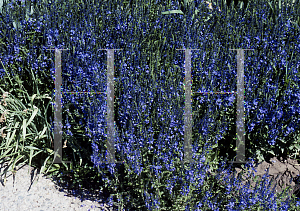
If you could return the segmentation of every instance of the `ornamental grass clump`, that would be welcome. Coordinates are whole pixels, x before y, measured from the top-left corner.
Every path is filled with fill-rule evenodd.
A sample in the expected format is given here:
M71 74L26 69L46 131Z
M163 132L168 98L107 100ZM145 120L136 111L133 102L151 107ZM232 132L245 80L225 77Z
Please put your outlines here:
M0 87L0 91L3 93L0 106L0 111L1 117L0 121L1 125L0 150L0 160L9 161L8 167L1 174L1 178L4 174L4 186L6 182L6 175L8 171L14 170L14 167L20 164L28 163L30 165L37 166L37 160L41 161L43 162L38 163L41 168L41 173L49 171L49 169L45 169L46 163L52 165L49 159L54 153L52 146L49 146L47 142L49 135L49 123L45 120L44 113L35 105L37 105L36 101L43 101L44 98L50 98L46 95L42 96L36 96L36 94L30 97L27 92L21 92L22 89L14 89L15 93L24 94L17 97L22 97L26 104L11 94L12 89L7 92ZM41 155L43 151L44 155L48 154L48 158L40 160L42 157ZM40 103L38 107L42 108ZM10 80L11 82L15 80ZM9 80L10 76L8 76Z
M51 175L68 174L76 175L74 183L84 184L84 172L101 181L100 188L106 195L109 203L113 203L119 210L246 210L295 210L295 198L286 200L285 193L277 193L270 189L267 177L253 190L241 185L240 181L229 177L232 165L227 164L236 158L236 94L197 94L197 92L227 92L236 91L237 60L235 52L228 49L254 49L254 51L245 51L244 71L245 91L245 147L247 162L261 162L271 156L284 156L293 154L299 150L299 50L296 45L299 41L299 18L292 12L300 9L294 1L283 6L275 1L249 1L245 8L241 2L236 6L220 1L212 1L208 9L205 1L185 1L184 11L179 10L181 4L173 1L167 2L151 0L145 1L100 1L69 1L60 1L27 3L20 7L12 4L2 20L3 30L1 55L9 72L14 72L13 77L23 83L26 91L39 96L52 93L51 103L54 103L53 93L55 68L54 51L45 50L50 48L70 49L62 52L62 92L74 92L74 94L64 94L62 100L64 132L62 138L68 140L63 155L75 162L68 170L67 164L52 167ZM106 112L107 54L105 49L124 49L114 52L115 92L115 160L125 162L106 164L108 152ZM192 163L181 163L185 157L184 140L185 78L184 52L175 49L201 49L192 51L192 86L193 136L191 141ZM46 113L54 113L53 106L43 110L50 134L44 142L48 147L53 133L53 121ZM218 182L219 177L210 176L209 171L227 175L225 185ZM54 156L53 152L42 151L46 157L45 167L50 168L49 156ZM33 5L34 13L25 13L26 5ZM75 94L75 92L102 92L102 94ZM15 11L23 10L21 18L13 15ZM242 168L252 168L251 163Z

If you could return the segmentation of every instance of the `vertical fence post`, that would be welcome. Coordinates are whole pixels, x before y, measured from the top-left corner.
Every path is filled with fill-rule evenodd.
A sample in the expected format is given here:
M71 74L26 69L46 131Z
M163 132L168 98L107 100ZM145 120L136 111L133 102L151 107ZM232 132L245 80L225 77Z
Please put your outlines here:
M115 137L114 116L114 50L123 50L121 49L98 49L101 50L107 50L107 118L106 116L107 124L107 133L108 131L107 142L108 153L107 155L108 161L106 162L99 162L102 163L123 163L123 161L115 161L115 150L114 145L115 141Z
M236 160L234 161L229 161L229 163L248 163L245 159L245 130L244 126L245 122L244 105L244 50L255 50L253 49L229 49L232 50L237 50L237 118L236 122L237 126L236 125L237 141L236 139L237 153Z
M62 83L61 70L61 50L70 50L68 49L46 49L49 50L55 50L55 103L54 124L54 152L58 151L58 153L59 157L55 156L54 158L54 162L52 162L56 164L58 163L62 163L62 126L63 127L62 122L62 118L61 97L61 87ZM71 161L63 161L65 163L71 163Z
M185 79L184 83L185 91L185 99L184 120L184 161L181 163L192 163L192 149L191 145L192 135L192 121L193 121L192 117L191 96L191 82L192 84L191 75L191 50L202 50L200 49L175 49L178 50L185 50Z

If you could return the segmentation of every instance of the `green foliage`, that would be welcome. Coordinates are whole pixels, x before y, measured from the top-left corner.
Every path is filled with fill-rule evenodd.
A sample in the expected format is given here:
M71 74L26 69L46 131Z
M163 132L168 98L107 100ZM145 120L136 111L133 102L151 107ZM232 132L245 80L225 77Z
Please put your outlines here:
M20 80L16 78L19 88L9 89L7 93L0 87L1 92L3 93L2 102L3 103L0 107L0 112L5 121L5 125L2 129L1 144L0 150L1 148L0 160L4 159L11 158L11 162L9 165L13 169L17 162L24 159L24 162L28 161L30 166L34 157L40 157L42 153L50 155L45 159L40 161L45 161L43 166L40 172L45 172L45 164L50 157L54 153L49 144L49 131L47 131L49 124L44 117L43 112L39 108L45 109L40 103L45 98L51 98L47 95L41 96L34 95L30 97L24 89L20 88ZM26 100L26 104L16 98L10 94L13 90L14 91L22 96ZM9 82L13 85L13 79L12 81L8 75ZM47 171L48 171L52 165L51 163ZM39 101L39 103L34 103L34 101ZM7 133L3 133L5 128ZM1 175L5 174L6 177L6 171ZM9 86L5 86L6 90Z

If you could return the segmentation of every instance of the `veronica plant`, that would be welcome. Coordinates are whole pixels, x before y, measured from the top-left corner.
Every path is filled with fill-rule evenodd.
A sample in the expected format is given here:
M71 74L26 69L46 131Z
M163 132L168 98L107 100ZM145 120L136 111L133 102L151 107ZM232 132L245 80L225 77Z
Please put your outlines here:
M126 95L125 96L121 96L124 97L124 99L131 99L135 97L131 96L131 94L129 94L129 96L126 98ZM122 128L126 127L126 124L128 124L128 123L130 124L128 121L125 121L124 124L122 125ZM128 114L125 115L125 119L128 119L128 120L131 119L131 120L134 120L128 116ZM154 74L153 74L153 71L151 73L152 78L154 79L155 82L155 78L154 78L155 76L153 76ZM130 89L129 90L124 91L124 93L131 93L129 92L130 91ZM124 107L131 108L131 106L128 106L128 105L126 106L126 104L124 105ZM129 73L129 75L135 75L134 72ZM114 170L113 169L111 169L111 172L114 172ZM161 81L165 80L163 78L161 78ZM135 135L134 137L137 137L136 133L134 133ZM155 47L155 41L153 43ZM215 52L213 50L209 52ZM130 139L128 139L128 136L127 139L130 141ZM135 130L135 131L139 131L139 130ZM155 135L155 131L153 131ZM159 44L159 42L156 43ZM105 119L102 117L102 119ZM157 132L160 132L160 131L157 131ZM111 21L112 23L113 21ZM233 63L233 61L231 61ZM232 83L233 85L234 83ZM233 87L231 87L232 89ZM139 91L140 93L141 91ZM168 114L170 114L169 112ZM177 114L176 116L178 116ZM159 46L159 45L156 45ZM126 87L125 85L124 86ZM97 149L97 148L94 148ZM100 167L100 166L97 166ZM135 168L132 168L135 169ZM116 68L116 69L118 69ZM126 123L126 122L128 122ZM151 130L150 131L151 132ZM205 135L205 133L204 134ZM128 134L128 135L130 135ZM134 140L134 138L133 139ZM136 33L136 32L135 33ZM143 42L142 42L143 43ZM122 47L123 47L123 46ZM214 49L215 50L215 49ZM159 58L159 57L158 57ZM157 61L157 60L156 60ZM151 67L150 67L151 68ZM149 71L150 72L150 71ZM218 75L219 76L219 75ZM178 80L179 81L179 80ZM125 83L126 84L126 83ZM150 93L151 94L151 93ZM160 109L159 109L160 110ZM163 110L163 109L162 109ZM121 113L121 112L120 113ZM148 115L149 116L149 115ZM157 119L157 118L156 118ZM96 151L97 152L97 151ZM99 151L98 151L99 152ZM128 151L127 151L128 152ZM102 157L103 158L103 157ZM95 160L96 161L96 160ZM133 161L133 160L132 160Z
M266 135L270 144L277 139L275 132L283 125L273 124L268 126L273 136L268 138L268 132L261 131L261 136L255 134L263 127L259 124L272 123L265 121L275 116L266 110L276 107L278 114L292 106L292 115L281 115L280 121L289 127L286 134L296 135L299 106L297 60L296 54L298 49L283 48L280 43L273 41L285 36L294 36L295 41L299 40L296 29L291 26L291 22L283 14L279 20L281 28L262 26L257 21L257 16L267 20L263 14L263 5L253 2L243 17L237 12L229 15L230 9L218 2L222 11L213 10L209 20L203 24L206 14L199 9L199 14L195 15L193 4L184 17L178 14L174 17L161 14L171 5L178 8L178 4L168 4L163 9L157 1L137 2L131 4L83 2L73 2L67 7L61 0L44 6L44 23L42 55L52 57L44 51L52 46L70 49L62 59L63 69L68 70L63 75L64 86L61 91L92 91L103 92L105 88L105 53L97 49L109 48L124 49L116 54L115 63L116 81L116 160L124 160L124 164L104 164L106 147L105 96L65 95L63 99L64 117L78 116L77 120L70 122L66 117L64 123L68 128L67 135L71 149L78 157L87 145L92 145L92 162L102 176L105 189L112 193L110 199L116 196L114 202L129 209L187 210L192 209L257 209L263 205L269 209L289 208L288 202L282 203L275 194L268 192L264 183L253 192L239 186L238 182L227 182L228 186L218 190L216 180L207 175L208 168L224 170L224 166L217 165L223 159L217 151L223 151L220 144L224 140L232 145L235 136L229 133L227 128L233 128L235 108L234 103L235 96L193 96L196 119L202 120L202 124L195 124L192 143L193 159L197 165L191 165L176 163L183 158L183 142L184 74L184 56L175 49L190 48L200 48L204 51L193 52L193 90L202 91L235 91L236 61L234 55L228 49L236 48L257 49L256 53L248 54L245 62L246 110L247 133L251 132L247 142L253 145L246 148L252 153L264 143L254 141ZM270 79L279 85L273 89L280 104L272 104L272 95L265 94L272 88ZM88 141L76 139L80 144L79 148L70 137L85 131ZM256 153L260 161L268 152L278 154L271 145L263 146L266 152ZM268 44L275 54L267 58L264 50ZM54 64L52 59L52 68L46 69L53 80ZM277 56L282 54L288 59L278 62ZM239 198L228 194L239 189ZM282 70L282 66L289 63L290 72ZM235 154L226 149L230 160ZM88 125L87 129L72 126L78 125ZM258 111L253 117L250 110ZM247 29L245 24L253 26ZM269 198L265 203L262 198ZM220 109L219 116L215 110ZM280 130L277 134L284 136ZM271 75L273 67L276 71ZM285 80L280 83L283 75ZM37 25L43 23L37 20ZM262 98L268 99L263 103ZM139 9L135 5L142 5ZM296 148L291 148L290 153Z

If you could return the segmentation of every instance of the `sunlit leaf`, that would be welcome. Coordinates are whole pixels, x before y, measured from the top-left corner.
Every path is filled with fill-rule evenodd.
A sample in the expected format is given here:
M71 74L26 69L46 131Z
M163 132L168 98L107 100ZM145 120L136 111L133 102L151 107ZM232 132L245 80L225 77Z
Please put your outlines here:
M162 14L185 14L180 10L172 10L168 11L162 12Z

